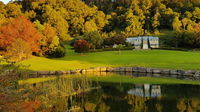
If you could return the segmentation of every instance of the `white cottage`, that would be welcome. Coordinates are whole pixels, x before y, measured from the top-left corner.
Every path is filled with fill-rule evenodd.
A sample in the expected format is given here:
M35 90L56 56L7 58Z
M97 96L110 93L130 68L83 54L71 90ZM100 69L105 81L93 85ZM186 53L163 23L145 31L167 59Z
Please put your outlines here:
M141 37L131 37L126 39L126 42L132 44L130 45L135 45L133 46L137 49L144 49L155 48L159 48L159 38L158 37L148 36L143 36Z
M149 43L151 48L159 48L159 38L157 37L149 37Z

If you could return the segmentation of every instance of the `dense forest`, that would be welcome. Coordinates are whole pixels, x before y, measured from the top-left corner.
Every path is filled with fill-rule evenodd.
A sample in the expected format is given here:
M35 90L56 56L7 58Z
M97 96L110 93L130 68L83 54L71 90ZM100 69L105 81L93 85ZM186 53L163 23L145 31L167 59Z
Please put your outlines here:
M25 0L19 0L21 1L16 1L5 4L0 1L0 50L6 52L5 56L9 58L12 57L11 60L22 60L32 54L40 56L44 56L61 57L65 55L65 45L70 42L75 47L75 51L80 52L84 52L90 49L96 49L117 44L125 44L125 38L129 37L145 35L158 35L161 29L167 29L172 30L176 35L173 40L176 47L195 48L200 48L200 0L91 0ZM19 54L24 54L19 56Z

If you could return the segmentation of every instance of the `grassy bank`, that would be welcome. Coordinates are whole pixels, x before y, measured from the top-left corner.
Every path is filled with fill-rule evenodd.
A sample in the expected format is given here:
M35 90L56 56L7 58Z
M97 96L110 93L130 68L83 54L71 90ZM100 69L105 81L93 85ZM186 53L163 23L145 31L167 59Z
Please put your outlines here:
M110 75L104 76L88 75L87 75L89 79L91 79L93 81L105 82L112 83L124 83L141 84L145 84L143 83L150 84L187 84L200 85L200 82L198 81L181 80L173 78L163 78L147 77L138 77L126 76L114 74ZM19 80L18 83L19 85L30 84L43 82L51 80L55 80L59 77L53 76L49 77L35 78L31 78L23 80ZM60 77L63 78L78 78L83 76L81 75L64 75Z
M71 50L67 48L67 54L66 56L62 58L52 59L41 57L33 57L27 60L22 62L22 64L29 65L30 65L30 70L65 70L76 69L93 67L102 66L110 66L114 67L121 66L130 66L149 67L159 68L180 69L188 69L195 70L200 69L200 52L191 52L181 51L159 50L136 50L122 51L120 55L117 51L111 51L101 52L89 53L81 54L75 53Z

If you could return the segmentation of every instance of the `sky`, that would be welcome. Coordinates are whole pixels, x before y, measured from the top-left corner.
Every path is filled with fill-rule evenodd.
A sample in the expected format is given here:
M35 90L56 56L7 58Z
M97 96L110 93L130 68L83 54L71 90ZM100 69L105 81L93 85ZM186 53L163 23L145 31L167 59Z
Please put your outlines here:
M0 0L1 1L3 1L5 4L9 2L10 0Z

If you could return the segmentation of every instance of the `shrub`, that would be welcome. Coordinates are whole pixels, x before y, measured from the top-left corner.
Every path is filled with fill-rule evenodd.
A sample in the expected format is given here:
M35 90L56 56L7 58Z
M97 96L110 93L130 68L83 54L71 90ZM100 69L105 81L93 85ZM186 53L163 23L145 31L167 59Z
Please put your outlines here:
M108 46L116 44L126 44L126 39L124 35L122 34L117 34L113 36L105 39L104 41L104 45L108 45Z
M83 36L84 41L85 40L87 40L87 43L88 41L91 45L91 47L95 49L96 48L100 48L103 42L103 38L101 36L98 31L94 31L94 32L85 33Z
M177 33L176 38L175 37L176 41L175 39L177 45L175 46L177 47L192 48L199 48L200 46L200 33L198 33L183 31L185 32L181 32Z
M76 40L74 46L75 52L81 53L84 52L88 52L90 48L90 44L85 40Z
M50 52L49 55L51 57L57 58L64 57L66 53L65 48L60 46L58 47L53 51Z

